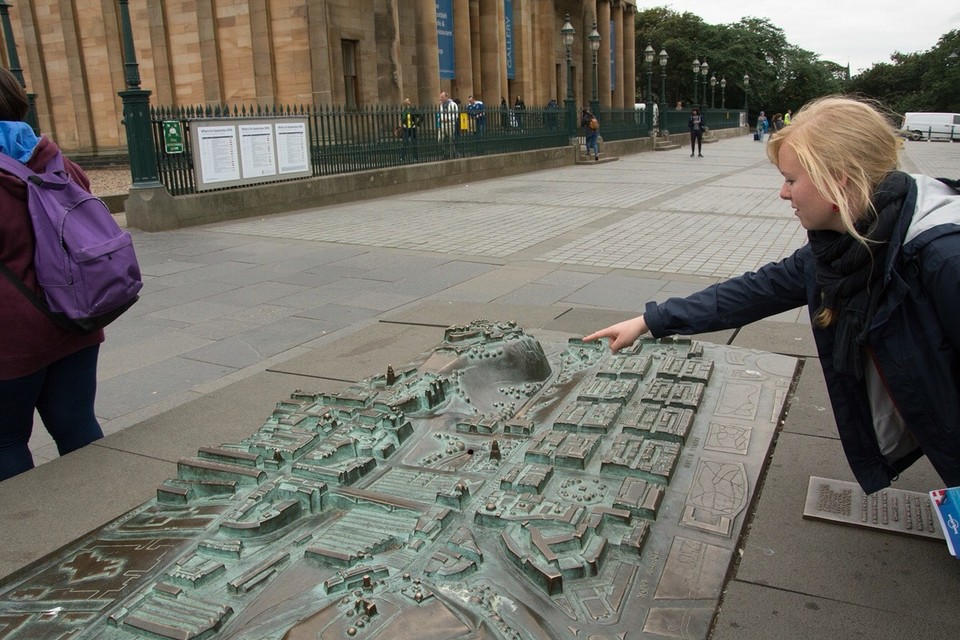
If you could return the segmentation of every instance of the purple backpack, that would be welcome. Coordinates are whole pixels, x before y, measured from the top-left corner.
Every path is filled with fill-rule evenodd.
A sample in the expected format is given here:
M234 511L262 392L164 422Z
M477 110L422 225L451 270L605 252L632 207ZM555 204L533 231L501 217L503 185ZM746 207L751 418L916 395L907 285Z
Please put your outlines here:
M41 299L0 262L0 272L40 309L59 325L79 333L91 333L112 322L137 301L142 281L130 234L120 229L106 205L74 182L64 170L63 156L59 152L48 163L43 174L38 174L11 157L0 153L0 169L21 179L29 190L27 203L35 238L34 266L43 295Z

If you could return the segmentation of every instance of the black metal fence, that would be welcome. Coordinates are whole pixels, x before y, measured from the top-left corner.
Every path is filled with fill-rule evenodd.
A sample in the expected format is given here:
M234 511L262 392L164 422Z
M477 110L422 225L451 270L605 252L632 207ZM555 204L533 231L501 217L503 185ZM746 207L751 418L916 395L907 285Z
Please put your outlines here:
M579 113L569 114L563 107L519 110L494 106L480 110L463 108L455 113L434 107L404 113L400 106L378 106L352 109L308 105L277 107L222 107L158 107L150 109L159 180L173 196L197 192L190 127L214 119L258 119L306 118L309 124L310 163L313 177L453 159L568 146L572 136L581 135ZM601 123L601 137L607 141L640 138L649 135L649 125L642 111L601 109L597 115ZM182 130L182 147L171 151L164 138L164 123L180 122ZM729 119L718 110L707 114L708 125L718 128L737 126L740 112L734 111ZM687 112L677 112L678 124L673 126L674 113L668 113L667 129L686 130Z

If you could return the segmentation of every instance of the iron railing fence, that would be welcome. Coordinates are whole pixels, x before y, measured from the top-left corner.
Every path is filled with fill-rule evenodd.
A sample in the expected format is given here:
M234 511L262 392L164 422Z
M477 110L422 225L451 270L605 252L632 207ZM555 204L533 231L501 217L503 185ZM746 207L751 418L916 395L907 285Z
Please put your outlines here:
M649 124L646 119L645 112L634 109L608 109L600 108L596 114L599 120L601 137L605 142L639 138L649 136Z
M398 106L375 106L355 108L310 105L286 106L225 106L152 107L150 113L155 145L158 179L173 196L197 193L191 127L213 119L224 120L306 118L309 124L310 167L312 176L324 176L460 158L484 156L567 146L571 135L584 133L579 126L579 113L571 114L562 107L517 110L495 106L481 111L470 111L463 107L456 114L433 107L415 109L412 127L405 127L402 109ZM600 109L601 137L608 142L649 136L649 125L642 112L631 109ZM709 127L737 127L739 111L705 110ZM183 131L181 152L171 152L165 144L163 126L170 121L179 122ZM665 128L674 133L686 131L688 113L684 111L666 111Z
M742 110L713 109L705 108L701 111L708 129L720 129L735 128L739 126ZM691 111L687 109L668 109L661 112L661 120L660 129L672 134L680 134L689 132L688 123Z
M400 108L379 106L353 109L307 105L303 106L267 107L258 106L164 107L150 108L159 179L172 195L191 194L197 191L191 126L213 119L222 120L307 118L309 124L310 162L313 176L323 176L459 158L491 155L565 146L569 144L567 113L558 109L496 110L448 112L437 108L417 109L411 127L403 127ZM179 122L182 129L182 151L169 153L164 143L163 125L171 121Z

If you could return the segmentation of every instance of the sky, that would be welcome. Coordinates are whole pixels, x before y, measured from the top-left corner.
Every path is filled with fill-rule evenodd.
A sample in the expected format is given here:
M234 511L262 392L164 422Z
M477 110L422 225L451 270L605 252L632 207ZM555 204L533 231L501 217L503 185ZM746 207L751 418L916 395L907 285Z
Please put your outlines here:
M708 24L726 24L739 21L743 17L767 18L772 24L782 29L789 43L819 55L820 59L834 62L843 66L849 64L852 75L879 62L890 62L890 55L897 51L904 53L919 53L933 48L944 33L960 27L960 2L938 0L769 0L765 2L752 2L741 0L664 0L660 2L637 1L638 10L658 6L667 6L678 13L693 12Z

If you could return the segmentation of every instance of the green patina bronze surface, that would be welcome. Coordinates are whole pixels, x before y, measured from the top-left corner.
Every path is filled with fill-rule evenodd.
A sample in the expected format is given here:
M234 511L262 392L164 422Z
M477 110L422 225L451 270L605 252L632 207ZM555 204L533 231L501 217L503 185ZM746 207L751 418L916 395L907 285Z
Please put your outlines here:
M180 461L177 476L162 483L154 499L0 584L0 638L61 639L207 638L258 639L537 639L706 638L761 469L773 439L796 368L795 358L680 339L646 340L614 357L605 346L551 334L530 336L514 323L480 322L448 329L442 343L416 363L394 367L339 394L296 393L278 404L258 431L240 442L215 443Z

